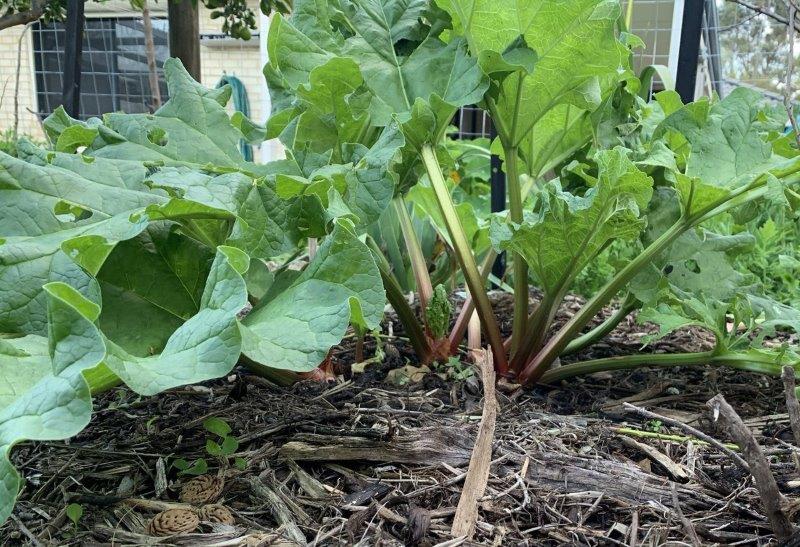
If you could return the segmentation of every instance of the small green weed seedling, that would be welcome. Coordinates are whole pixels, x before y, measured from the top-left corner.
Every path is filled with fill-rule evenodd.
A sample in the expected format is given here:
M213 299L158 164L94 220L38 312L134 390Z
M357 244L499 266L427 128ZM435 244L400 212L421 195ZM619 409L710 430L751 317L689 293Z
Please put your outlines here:
M211 417L203 421L203 428L211 435L206 440L205 446L207 454L216 459L223 465L228 465L231 456L235 454L239 446L238 440L230 434L232 430L229 424L223 419L216 417ZM182 458L173 461L172 466L178 469L180 475L202 475L207 473L209 468L208 461L203 457L190 462ZM247 462L244 458L234 457L233 466L240 470L246 468Z

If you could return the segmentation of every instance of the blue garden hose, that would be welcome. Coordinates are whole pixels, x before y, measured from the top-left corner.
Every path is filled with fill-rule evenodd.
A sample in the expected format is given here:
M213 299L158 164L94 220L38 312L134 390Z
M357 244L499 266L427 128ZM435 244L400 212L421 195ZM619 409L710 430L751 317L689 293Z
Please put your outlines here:
M230 85L232 89L232 95L234 108L239 111L247 117L251 116L250 115L249 101L246 89L242 81L235 76L225 74L221 78L216 87L219 88L225 85ZM252 161L253 157L252 147L245 139L240 139L239 146L242 155L246 161Z

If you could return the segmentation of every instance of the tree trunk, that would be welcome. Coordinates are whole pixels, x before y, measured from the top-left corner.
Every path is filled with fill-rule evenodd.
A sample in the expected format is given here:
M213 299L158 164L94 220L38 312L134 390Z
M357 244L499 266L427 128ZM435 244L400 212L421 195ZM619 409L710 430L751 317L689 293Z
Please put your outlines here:
M190 0L168 0L169 35L170 55L181 60L188 73L196 80L200 81L200 52L198 7Z
M157 69L155 49L153 35L152 24L149 10L147 0L142 0L143 29L145 41L145 48L147 60L149 77L149 82L153 111L157 110L161 105L161 98L159 81Z

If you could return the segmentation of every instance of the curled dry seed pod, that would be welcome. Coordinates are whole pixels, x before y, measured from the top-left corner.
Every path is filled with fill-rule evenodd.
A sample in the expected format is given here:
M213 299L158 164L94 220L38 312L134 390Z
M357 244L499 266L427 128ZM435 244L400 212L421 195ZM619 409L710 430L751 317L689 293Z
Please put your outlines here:
M234 517L229 509L223 505L219 504L209 504L203 506L198 512L199 516L202 521L232 525L235 523Z
M155 515L150 522L147 529L148 534L155 536L168 536L193 532L199 526L200 520L195 511L186 509L176 508L163 511Z
M215 501L221 494L224 484L223 478L209 475L201 475L185 483L181 489L180 498L183 502L195 505L201 505L206 503Z

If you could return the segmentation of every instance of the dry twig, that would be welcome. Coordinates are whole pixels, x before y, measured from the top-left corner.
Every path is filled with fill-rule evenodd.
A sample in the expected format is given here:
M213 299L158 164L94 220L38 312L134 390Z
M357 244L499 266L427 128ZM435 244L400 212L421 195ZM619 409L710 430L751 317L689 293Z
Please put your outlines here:
M683 481L687 480L690 476L686 469L681 465L673 461L665 454L654 447L640 442L628 437L623 436L619 439L627 446L643 453L650 459L656 462L666 469L669 474L675 479Z
M290 539L303 545L307 544L305 536L296 523L294 514L289 509L280 496L256 477L252 477L247 480L252 492L255 496L266 504L277 521L283 528L286 536Z
M737 4L757 14L763 15L777 22L789 26L789 20L778 14L756 5L751 4L743 0L729 0L727 1L736 4ZM797 23L795 21L795 29L800 31L800 28L797 27Z
M787 412L789 416L790 424L793 434L796 446L800 447L800 404L796 394L795 371L792 366L788 365L783 367L782 378L784 384L786 401Z
M688 434L709 443L731 458L740 468L749 473L750 469L748 463L740 456L721 442L713 437L693 427L671 418L654 413L645 409L626 402L627 403L623 403L623 408L631 412L635 412L644 417L651 419L658 420L665 424L673 426L681 429Z
M29 28L30 28L33 23L28 23L23 30L18 41L15 87L14 106L14 115L13 138L14 143L16 144L18 138L19 116L20 79L21 71L21 61L23 46L23 41Z
M476 362L480 368L484 390L484 397L482 417L469 465L466 477L451 529L451 535L455 537L466 536L470 538L474 531L478 515L478 500L483 496L488 482L492 456L492 447L497 415L497 403L495 391L495 376L491 353L486 350L482 350ZM478 354L477 349L474 353Z
M719 421L733 440L741 447L743 454L749 465L768 518L776 537L781 541L789 538L794 533L794 528L781 507L784 497L780 492L765 455L752 434L735 410L730 406L722 395L718 394L705 404L712 410L714 420Z
M672 488L673 507L686 532L692 543L696 547L701 546L702 544L692 523L685 515L681 509L680 502L675 485L673 483Z

